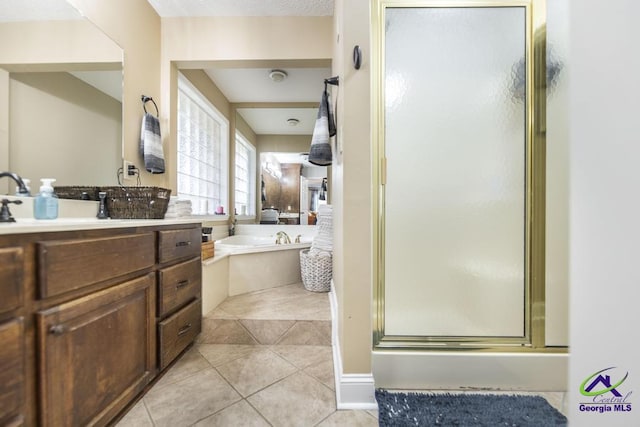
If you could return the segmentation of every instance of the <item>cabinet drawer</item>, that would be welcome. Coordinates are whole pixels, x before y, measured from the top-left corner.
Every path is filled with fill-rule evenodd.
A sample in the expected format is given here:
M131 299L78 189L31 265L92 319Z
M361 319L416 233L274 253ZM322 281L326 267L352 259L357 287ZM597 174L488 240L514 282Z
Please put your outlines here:
M164 231L159 231L159 262L162 263L181 258L200 256L201 248L201 228L195 228L178 230Z
M12 310L22 305L22 293L23 285L22 281L23 273L23 252L22 248L7 248L5 249L0 249L0 313Z
M201 292L201 264L200 257L171 267L165 268L159 271L159 297L158 299L159 305L158 309L160 317L179 307L185 303L200 296Z
M20 425L20 421L24 418L23 408L24 402L25 373L24 368L24 329L22 319L13 319L0 325L0 367L0 425Z
M159 366L161 370L165 368L183 350L190 344L201 331L201 318L202 320L201 308L202 304L200 298L187 306L170 317L158 324L159 346Z
M50 297L91 285L126 274L152 267L155 263L154 234L150 233L128 235L104 238L75 240L62 240L38 243L38 262L39 290L41 298Z

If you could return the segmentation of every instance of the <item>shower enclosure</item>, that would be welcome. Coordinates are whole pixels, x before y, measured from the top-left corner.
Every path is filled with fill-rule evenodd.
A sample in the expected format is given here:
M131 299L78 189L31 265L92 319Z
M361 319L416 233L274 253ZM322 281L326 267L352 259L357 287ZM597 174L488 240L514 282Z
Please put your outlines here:
M543 2L519 1L434 1L408 2L378 1L377 46L380 60L376 68L376 139L377 229L376 310L374 348L487 349L502 351L529 351L544 349L545 317L544 313L545 111L545 39L539 16L544 16Z

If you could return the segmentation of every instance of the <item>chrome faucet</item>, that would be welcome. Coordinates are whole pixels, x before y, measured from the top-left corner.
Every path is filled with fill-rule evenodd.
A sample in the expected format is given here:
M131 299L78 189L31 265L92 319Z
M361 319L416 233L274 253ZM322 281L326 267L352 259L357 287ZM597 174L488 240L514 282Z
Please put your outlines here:
M283 231L279 231L276 235L276 244L290 244L291 242L291 240L287 233ZM284 243L283 241L284 239Z
M14 173L8 172L0 172L0 178L4 177L8 177L13 179L18 185L18 191L17 195L22 196L29 196L30 194L24 182L21 177Z
M301 234L297 235L296 240L295 238L295 243L301 243L301 235L299 235Z

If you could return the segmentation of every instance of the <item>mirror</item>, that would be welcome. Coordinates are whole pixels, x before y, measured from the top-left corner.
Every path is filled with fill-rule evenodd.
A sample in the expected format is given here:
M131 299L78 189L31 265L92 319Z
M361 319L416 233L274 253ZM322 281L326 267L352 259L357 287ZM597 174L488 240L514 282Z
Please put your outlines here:
M117 169L122 165L122 108L123 50L65 0L31 0L0 5L0 39L10 42L0 44L0 166L0 170L10 170L29 180L32 193L37 193L41 177L56 178L55 186L86 185L117 185ZM0 193L12 194L15 186L12 182L0 182Z
M327 182L327 168L314 166L307 161L305 155L309 150L321 95L324 88L324 80L331 75L330 63L291 61L284 63L268 63L260 62L242 63L243 68L226 67L220 64L204 70L209 77L229 101L235 114L236 129L255 147L256 155L256 209L255 222L266 224L309 224L309 213L317 209L322 182Z
M307 161L308 153L278 152L262 152L260 159L260 175L262 183L261 190L262 209L275 212L265 212L260 219L261 223L270 224L307 224L312 225L316 223L316 214L321 204L326 204L328 199L327 178L327 167L313 165Z

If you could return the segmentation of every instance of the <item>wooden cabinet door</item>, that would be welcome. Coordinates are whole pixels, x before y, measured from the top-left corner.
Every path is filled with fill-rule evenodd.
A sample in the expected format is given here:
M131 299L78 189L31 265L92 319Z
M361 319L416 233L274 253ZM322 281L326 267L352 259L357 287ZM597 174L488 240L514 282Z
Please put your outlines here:
M13 426L22 425L24 421L24 391L25 387L24 354L24 330L22 318L10 320L0 324L0 425L5 426Z
M39 403L41 410L41 424L45 426L64 426L105 425L137 394L147 385L154 376L156 367L154 319L155 315L155 297L154 274L149 274L142 277L37 313L40 382Z
M12 247L14 248L8 248L0 249L0 313L7 312L22 306L22 294L24 286L23 281L23 248Z

